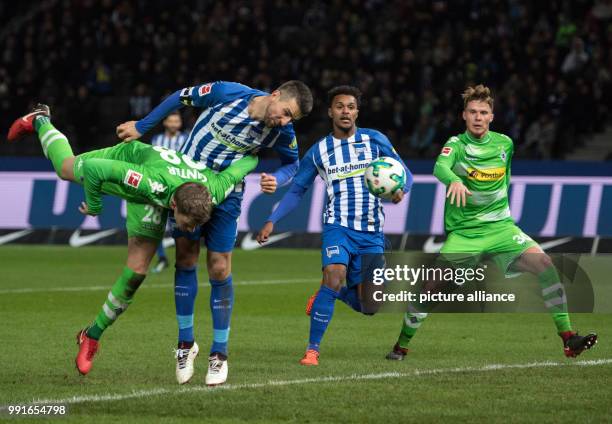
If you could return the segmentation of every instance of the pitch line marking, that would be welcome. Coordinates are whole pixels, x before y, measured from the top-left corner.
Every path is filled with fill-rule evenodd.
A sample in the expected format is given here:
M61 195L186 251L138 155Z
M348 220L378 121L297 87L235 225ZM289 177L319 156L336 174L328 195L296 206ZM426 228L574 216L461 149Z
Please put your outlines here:
M26 288L0 289L0 295L7 294L23 294L32 293L55 292L70 292L110 290L110 284L103 286L94 286L43 288ZM316 276L311 278L272 280L238 280L232 283L237 286L277 285L280 284L296 284L310 282L316 282L320 281L320 276ZM156 284L151 284L147 285L146 282L141 288L152 288L156 289L161 288L172 288L173 284L168 283ZM206 287L210 285L207 283L201 283L198 287Z
M193 386L175 389L159 388L147 390L132 391L132 393L76 396L60 399L33 399L30 404L76 404L90 402L97 402L118 401L130 399L144 398L163 395L174 395L199 392L210 393L217 391L230 391L247 389L257 389L269 387L278 387L319 383L378 380L392 378L419 377L419 376L453 374L458 373L473 373L517 369L565 367L608 365L612 363L612 358L608 359L586 360L569 363L547 361L522 364L491 364L475 367L440 368L436 369L416 369L410 372L391 372L371 374L357 374L341 376L333 376L288 380L272 380L262 383L229 384L215 387L201 386ZM0 410L6 409L8 406L0 406ZM22 404L27 402L12 402Z

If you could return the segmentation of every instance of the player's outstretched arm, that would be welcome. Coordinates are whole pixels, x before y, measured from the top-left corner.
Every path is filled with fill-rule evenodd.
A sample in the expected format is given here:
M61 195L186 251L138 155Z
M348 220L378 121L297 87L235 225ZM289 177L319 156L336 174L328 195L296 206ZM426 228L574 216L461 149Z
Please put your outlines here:
M463 183L460 177L455 174L452 170L455 164L457 156L457 141L452 137L443 147L436 161L433 174L440 182L447 186L447 190L446 197L450 199L450 204L459 207L465 207L467 203L467 196L472 194Z
M122 124L117 127L116 131L119 138L125 141L133 141L148 131L169 114L185 106L191 106L203 108L207 108L216 104L226 95L228 90L234 86L230 83L220 82L208 83L196 86L184 88L176 91L167 97L146 116L138 121L129 121Z
M256 239L260 245L261 244L265 243L272 232L274 227L274 224L283 218L296 208L305 193L308 189L308 187L304 187L295 181L294 181L289 190L283 197L274 211L269 217L264 225L257 235Z
M306 153L293 180L292 184L279 203L277 207L269 217L263 227L258 234L257 241L261 244L266 242L270 233L273 232L274 224L284 217L297 207L301 199L313 182L317 174L317 164L320 164L320 158L318 155L318 143L315 143Z
M139 121L130 121L120 124L116 129L117 136L124 141L132 141L137 139L140 137L170 113L182 107L181 99L180 94L182 90L178 90L166 98L146 116Z

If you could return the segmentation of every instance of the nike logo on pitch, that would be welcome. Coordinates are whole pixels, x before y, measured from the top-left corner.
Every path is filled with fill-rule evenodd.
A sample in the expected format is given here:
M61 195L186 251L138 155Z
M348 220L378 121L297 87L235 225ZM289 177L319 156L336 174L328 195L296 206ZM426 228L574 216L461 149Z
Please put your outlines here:
M78 229L74 231L69 240L69 245L72 247L80 247L85 245L90 244L116 233L119 229L112 229L101 231L85 236L81 236L81 231L82 230Z
M22 230L10 233L0 236L0 245L8 243L12 241L20 238L33 232L33 230L31 230L25 229L27 230Z

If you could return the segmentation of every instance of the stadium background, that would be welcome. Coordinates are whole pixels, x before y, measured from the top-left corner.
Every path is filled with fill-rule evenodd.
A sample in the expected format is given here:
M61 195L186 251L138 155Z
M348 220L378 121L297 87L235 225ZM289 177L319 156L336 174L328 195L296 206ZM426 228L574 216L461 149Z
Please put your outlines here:
M270 91L285 79L301 79L312 87L315 99L313 114L296 124L301 154L321 136L329 132L330 124L326 114L326 90L345 82L359 86L365 94L358 124L385 132L418 178L409 200L398 207L388 208L387 230L394 248L420 248L427 236L441 233L442 193L430 176L434 157L447 137L462 131L460 92L469 84L484 83L492 88L496 98L494 130L510 135L517 147L513 167L512 210L520 225L532 236L580 238L560 248L581 251L609 249L608 241L594 238L612 236L612 161L612 127L609 120L612 101L612 7L609 1L528 2L524 1L344 1L303 3L296 1L183 1L170 11L165 1L48 1L31 4L3 3L0 7L3 29L0 35L0 123L3 128L38 100L51 104L56 125L67 133L77 153L117 143L113 128L120 122L142 117L164 97L179 88L217 79L237 81ZM3 200L14 206L0 211L0 229L8 241L66 243L75 228L92 229L123 228L125 210L116 199L107 199L107 213L98 220L80 216L77 211L81 189L57 182L34 137L20 144L0 144L0 166ZM320 185L304 201L300 211L282 223L278 230L312 234L290 237L276 245L315 247L322 202ZM259 196L244 204L240 236L257 230L283 192L282 188L275 196ZM199 111L186 107L182 112L186 129L193 123ZM258 171L273 169L277 162L267 151ZM126 238L119 232L98 242L123 242ZM251 197L257 194L257 186L247 188ZM146 142L161 126L143 137ZM25 228L37 231L15 233Z

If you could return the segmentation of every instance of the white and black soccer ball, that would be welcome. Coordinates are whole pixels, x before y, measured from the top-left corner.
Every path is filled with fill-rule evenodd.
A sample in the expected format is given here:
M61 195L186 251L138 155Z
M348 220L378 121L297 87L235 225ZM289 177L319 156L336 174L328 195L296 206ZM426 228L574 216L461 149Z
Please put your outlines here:
M367 187L372 195L388 200L392 198L396 191L401 190L404 186L406 182L406 173L404 168L398 160L390 157L379 157L370 163L366 169L364 175L364 180Z

